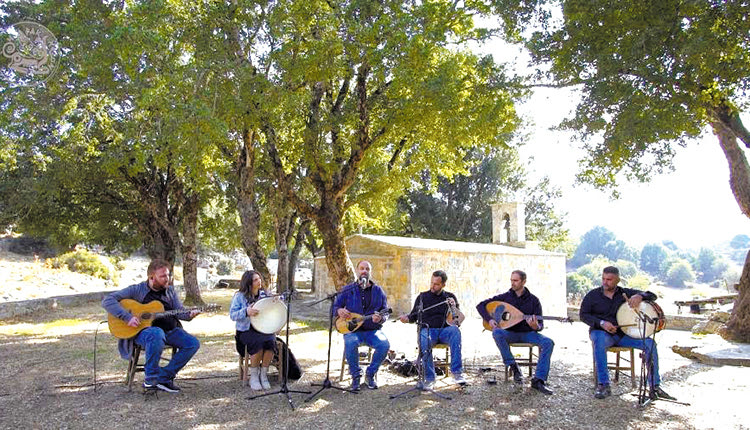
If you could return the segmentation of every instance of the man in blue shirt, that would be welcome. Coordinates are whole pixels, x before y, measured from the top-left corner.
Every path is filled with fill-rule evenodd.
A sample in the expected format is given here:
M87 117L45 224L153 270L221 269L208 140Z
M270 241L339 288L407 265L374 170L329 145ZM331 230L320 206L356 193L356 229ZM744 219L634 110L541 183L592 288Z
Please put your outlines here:
M523 384L523 376L510 349L509 343L529 343L538 345L540 352L539 358L534 377L531 382L531 387L542 393L549 395L554 393L545 385L549 373L551 357L554 346L554 342L549 338L539 333L543 329L542 308L539 299L531 293L525 286L527 277L526 273L520 270L514 270L511 275L511 290L480 302L476 307L482 317L492 328L492 335L503 359L504 364L511 369L516 384ZM486 304L497 301L504 302L514 307L524 314L524 319L514 325L504 329L498 326L498 321L487 311Z
M651 338L637 339L627 335L617 326L617 313L621 305L627 301L631 308L638 309L642 300L653 301L657 298L654 293L619 287L619 270L613 266L603 268L602 281L602 286L588 292L582 302L580 310L580 317L583 322L590 326L589 335L592 342L598 384L595 393L595 398L602 399L610 396L611 392L606 352L607 348L614 346L632 347L643 350L646 355L647 363L653 366L648 383L651 388L651 397L656 398L675 399L660 388L660 378L658 366L658 356L655 342Z
M386 295L381 287L375 284L371 277L372 265L367 261L360 261L357 266L358 280L344 287L335 300L333 309L334 315L346 319L352 317L351 312L366 316L372 315L355 331L344 335L345 349L345 355L352 379L351 390L359 391L360 387L361 369L359 365L359 355L358 348L360 344L366 344L374 349L374 353L365 374L365 382L368 388L377 390L376 374L390 347L389 341L381 329L384 319L378 312L382 312L388 309Z
M183 328L179 320L190 320L201 312L195 310L186 310L173 316L168 316L155 319L150 327L143 329L133 338L120 340L118 346L122 358L128 359L135 342L145 350L144 378L143 387L147 389L155 389L175 393L181 390L174 383L175 376L189 361L198 350L200 345L198 339L186 332ZM143 304L149 303L156 300L162 303L166 311L185 309L173 287L169 262L155 258L149 265L147 271L147 280L107 295L102 301L102 305L107 312L127 323L131 327L139 327L140 319L124 308L119 302L124 299L131 299ZM176 351L167 365L163 367L158 366L164 345L174 346Z

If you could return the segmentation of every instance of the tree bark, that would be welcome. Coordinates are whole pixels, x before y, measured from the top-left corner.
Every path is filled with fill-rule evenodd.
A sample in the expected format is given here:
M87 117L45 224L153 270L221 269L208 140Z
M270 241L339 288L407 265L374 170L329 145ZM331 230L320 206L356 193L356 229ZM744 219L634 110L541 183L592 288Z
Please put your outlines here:
M260 210L258 206L255 191L255 162L254 133L248 129L243 131L243 146L238 157L237 164L238 187L237 192L237 206L241 223L241 243L255 270L260 274L267 286L270 281L271 275L267 265L267 259L260 243L259 236L261 217Z
M337 213L334 202L322 200L322 207L316 220L316 226L321 234L326 255L326 263L329 275L338 291L344 286L353 281L354 277L354 268L347 251L345 241L345 233L342 221L343 217Z
M750 250L746 257L745 263L738 287L739 291L738 298L735 300L733 310L729 320L726 325L724 330L720 330L720 334L726 339L741 342L750 343Z
M729 164L730 178L730 186L740 209L746 216L750 217L750 166L743 149L738 143L738 137L743 141L747 140L746 131L738 116L731 114L727 107L723 106L714 109L714 117L711 122L714 132L717 136L721 147ZM739 285L739 294L734 306L730 319L721 334L726 339L744 342L750 342L750 282L750 251L745 262Z
M199 198L195 195L190 195L183 207L184 212L183 231L181 246L181 250L183 261L183 278L185 293L185 298L184 303L189 306L201 306L205 304L201 296L200 288L197 278L197 238L198 234L197 229L199 206Z

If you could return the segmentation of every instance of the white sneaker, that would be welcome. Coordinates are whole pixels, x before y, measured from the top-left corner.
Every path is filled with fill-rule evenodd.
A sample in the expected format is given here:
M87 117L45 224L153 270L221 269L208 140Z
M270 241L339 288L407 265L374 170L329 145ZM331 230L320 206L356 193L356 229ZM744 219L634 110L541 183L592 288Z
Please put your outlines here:
M260 381L261 385L264 390L267 390L271 388L267 375L269 367L261 367L260 370Z
M462 386L467 384L467 382L461 373L457 373L452 375L455 383Z
M427 390L433 390L435 385L435 381L433 380L429 380L424 382L423 388Z
M258 391L263 389L260 380L260 367L250 367L249 371L250 385L251 389Z

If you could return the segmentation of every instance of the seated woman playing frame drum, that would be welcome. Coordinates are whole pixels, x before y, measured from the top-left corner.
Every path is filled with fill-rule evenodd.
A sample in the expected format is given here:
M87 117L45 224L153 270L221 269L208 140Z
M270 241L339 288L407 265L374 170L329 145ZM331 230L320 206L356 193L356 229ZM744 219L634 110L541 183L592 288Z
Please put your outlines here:
M250 385L253 390L270 389L270 385L267 375L269 366L276 352L276 338L275 333L261 333L251 323L253 317L257 317L260 312L251 305L270 294L262 288L262 280L258 272L250 270L244 273L241 279L239 290L233 297L230 308L230 318L236 322L236 333L235 337L237 351L243 357L246 350L250 357L250 366L249 371Z

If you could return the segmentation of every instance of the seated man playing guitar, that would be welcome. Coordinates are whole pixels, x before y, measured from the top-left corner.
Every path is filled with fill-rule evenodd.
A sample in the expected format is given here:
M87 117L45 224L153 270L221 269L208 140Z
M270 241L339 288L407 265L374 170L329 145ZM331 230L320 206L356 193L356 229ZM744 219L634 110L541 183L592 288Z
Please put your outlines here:
M581 303L580 312L581 321L590 326L589 335L592 342L598 384L595 393L595 398L602 399L611 395L606 350L612 346L632 347L643 350L646 355L647 362L653 366L650 373L651 380L647 381L651 388L650 397L675 400L660 387L660 378L658 366L658 356L655 342L649 338L642 339L628 336L617 323L617 313L620 306L627 302L630 307L638 309L642 301L653 301L657 298L655 294L618 286L620 280L618 267L610 266L603 268L602 281L602 286L588 292Z
M417 322L421 311L422 315L422 328L420 328L420 345L425 374L425 389L433 389L436 377L432 353L432 349L436 343L449 344L451 360L450 367L455 383L463 386L467 383L462 373L461 333L458 327L463 321L465 317L458 307L458 303L455 295L444 290L448 275L440 269L432 273L430 289L419 294L410 313L401 316L400 321L404 323Z
M360 261L357 266L358 281L352 283L345 286L336 298L333 308L334 315L341 319L351 319L354 313L365 315L362 325L350 333L344 334L345 350L345 355L352 379L351 390L359 391L360 387L361 369L359 365L359 355L358 348L360 344L365 344L373 348L374 352L371 362L366 370L365 381L368 388L377 390L376 374L390 347L390 343L381 329L383 323L387 318L387 298L382 288L376 284L370 277L372 266L368 261Z
M141 346L145 351L144 377L143 388L154 389L175 393L181 390L174 383L175 376L187 363L199 349L199 341L183 329L179 320L190 320L201 312L194 310L185 310L185 312L177 312L168 316L155 319L150 327L143 328L133 337L119 340L118 346L120 354L124 359L128 359L134 342ZM166 311L178 311L184 308L171 283L170 264L163 260L156 259L151 262L147 270L147 280L108 295L102 301L103 308L114 317L127 323L128 327L140 327L143 323L140 318L124 307L120 302L127 299L143 304L148 304L154 301L161 303ZM174 346L177 350L165 367L159 367L159 361L165 345Z
M538 332L543 329L542 310L540 300L525 287L527 274L520 270L514 270L511 275L511 289L479 303L476 308L491 330L494 339L503 359L504 364L511 369L515 383L523 384L523 376L510 349L509 343L529 343L538 345L540 353L534 376L531 382L531 387L542 393L550 395L554 393L545 385L549 373L551 357L554 346L554 341ZM501 314L506 311L516 312L519 317L515 324L505 325ZM494 302L503 302L497 306L493 307Z

